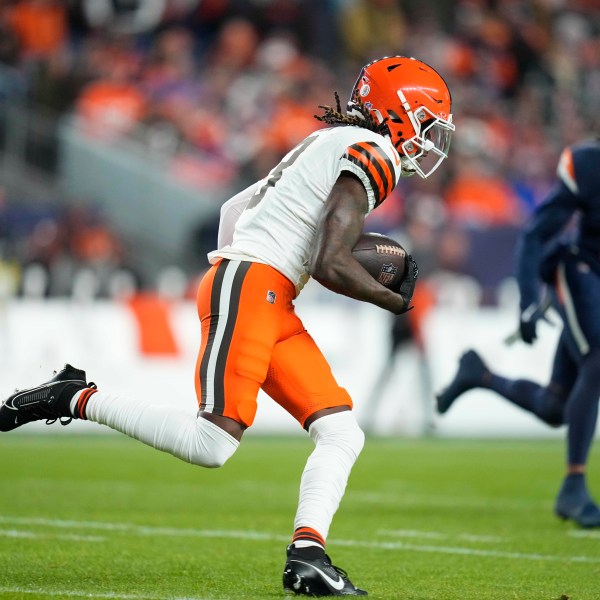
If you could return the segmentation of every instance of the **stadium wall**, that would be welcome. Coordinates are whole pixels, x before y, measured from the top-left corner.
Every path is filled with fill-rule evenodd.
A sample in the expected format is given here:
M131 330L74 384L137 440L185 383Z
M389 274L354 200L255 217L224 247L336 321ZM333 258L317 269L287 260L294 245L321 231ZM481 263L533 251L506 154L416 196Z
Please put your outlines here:
M553 347L561 327L542 324L539 341L533 348L520 343L508 348L502 340L515 326L515 311L498 309L461 310L448 308L434 310L425 322L423 354L412 343L402 349L387 363L389 352L388 315L377 308L309 287L296 304L308 330L324 350L341 385L347 388L354 400L357 417L370 433L382 435L466 437L527 437L563 435L561 431L548 429L529 415L485 391L471 391L442 419L433 412L433 393L449 381L462 350L474 346L500 373L544 381L550 371ZM104 389L128 395L144 395L155 403L169 403L197 411L193 379L199 336L199 326L193 301L168 301L153 296L141 296L131 300L82 302L53 299L4 301L0 314L0 391L4 399L15 387L24 388L43 381L66 362L87 370L88 377ZM254 433L280 433L299 432L298 426L277 404L261 393ZM77 422L64 431L109 431L99 425ZM38 432L56 430L36 423L29 428Z

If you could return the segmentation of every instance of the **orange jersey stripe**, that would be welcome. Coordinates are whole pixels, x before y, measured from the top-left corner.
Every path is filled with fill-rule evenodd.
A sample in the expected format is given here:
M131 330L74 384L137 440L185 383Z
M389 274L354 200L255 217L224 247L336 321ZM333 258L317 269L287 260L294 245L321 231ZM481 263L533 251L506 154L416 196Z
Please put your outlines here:
M380 168L384 175L383 180L387 180L386 197L392 192L396 184L395 170L390 159L378 145L374 143L365 143L364 146L370 149L372 156L377 157L377 160L372 163L379 170Z
M375 194L375 206L379 205L391 192L395 188L396 182L395 171L391 161L384 152L377 144L369 142L360 142L347 148L345 156L346 158L361 168L368 178Z
M385 185L381 177L373 167L372 164L362 151L355 148L356 145L347 149L347 158L352 159L354 163L360 166L367 176L371 184L375 197L375 206L379 205L385 197Z

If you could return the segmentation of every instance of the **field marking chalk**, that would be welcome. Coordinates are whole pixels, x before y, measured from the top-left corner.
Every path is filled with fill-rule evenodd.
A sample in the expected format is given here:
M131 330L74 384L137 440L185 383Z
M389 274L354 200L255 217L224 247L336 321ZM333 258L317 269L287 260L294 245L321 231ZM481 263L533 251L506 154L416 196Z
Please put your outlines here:
M51 527L92 529L127 532L131 534L155 536L159 535L175 537L227 538L241 540L283 541L289 541L289 536L255 531L225 530L184 529L142 526L129 523L92 522L54 519L15 517L0 515L0 522L15 524L39 525ZM582 556L567 556L477 549L453 546L418 545L401 542L386 542L380 541L370 542L363 540L339 540L331 541L332 545L379 549L448 554L512 559L521 560L570 562L600 564L600 557Z
M170 596L166 597L153 595L143 595L121 594L113 592L99 593L95 593L73 590L49 590L28 588L16 587L0 587L0 596L6 594L31 594L42 595L51 597L58 596L63 596L79 598L91 598L111 600L209 600L205 598L191 597L176 597Z

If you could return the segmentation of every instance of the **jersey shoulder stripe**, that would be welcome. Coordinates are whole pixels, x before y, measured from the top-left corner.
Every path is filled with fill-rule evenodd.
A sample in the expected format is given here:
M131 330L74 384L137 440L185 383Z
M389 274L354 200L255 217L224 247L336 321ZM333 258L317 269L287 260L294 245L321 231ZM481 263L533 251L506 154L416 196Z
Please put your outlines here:
M562 153L559 160L557 168L557 174L567 187L573 194L577 194L579 190L578 185L576 180L574 164L572 151L570 148L566 148Z
M364 172L372 186L375 199L375 206L378 206L392 191L397 184L395 170L391 160L380 146L374 142L359 142L347 147L344 157L357 166Z

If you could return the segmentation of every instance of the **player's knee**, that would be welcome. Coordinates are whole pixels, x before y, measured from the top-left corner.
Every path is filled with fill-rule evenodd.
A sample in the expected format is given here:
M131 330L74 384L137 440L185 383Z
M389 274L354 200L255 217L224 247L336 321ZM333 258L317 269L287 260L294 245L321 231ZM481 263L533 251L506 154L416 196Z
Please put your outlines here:
M207 468L213 469L222 467L234 453L235 449L219 446L200 450L194 454L195 458L193 464Z
M364 445L365 437L364 433L358 424L352 411L344 411L327 415L318 419L311 424L309 428L309 434L316 444L321 443L332 444L343 448L354 455L354 458L358 457Z
M221 455L199 455L197 459L193 464L207 468L218 468L222 467L225 463L229 459L231 455L227 456Z
M564 404L561 402L551 402L542 410L540 414L540 418L550 426L553 427L558 427L564 424L565 420L564 415Z
M349 429L348 434L349 445L351 446L357 457L360 454L364 446L365 440L365 434L356 421L355 417L353 420L353 426Z
M235 452L239 446L239 441L218 426L207 420L199 417L196 424L196 436L189 450L188 457L188 462L200 466L208 468L218 468L224 465L227 461Z

